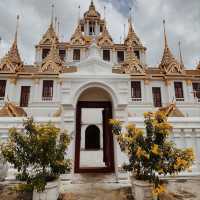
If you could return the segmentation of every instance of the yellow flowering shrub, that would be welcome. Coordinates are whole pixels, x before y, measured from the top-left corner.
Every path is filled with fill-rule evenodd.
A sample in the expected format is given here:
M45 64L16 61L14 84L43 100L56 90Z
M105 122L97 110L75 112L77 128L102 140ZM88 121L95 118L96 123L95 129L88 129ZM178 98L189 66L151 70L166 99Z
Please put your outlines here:
M71 138L65 131L61 133L61 130L50 123L44 124L35 123L31 117L24 122L24 128L20 131L14 128L9 130L9 137L7 142L3 144L1 148L3 156L9 163L13 164L18 171L17 179L24 181L38 191L43 191L47 182L53 180L63 173L70 171L71 167L71 161L65 158L66 150L67 150L71 140ZM30 168L30 170L27 169Z
M176 174L182 171L190 168L194 160L194 154L192 148L182 149L178 149L175 144L168 139L172 131L172 126L168 123L166 115L164 112L159 111L154 113L150 112L144 113L144 121L146 130L145 133L140 129L137 128L135 124L131 123L122 128L122 123L118 120L113 119L109 121L113 128L113 132L116 136L119 144L122 151L128 155L129 159L129 164L124 165L124 169L131 172L135 175L136 179L143 180L147 180L154 184L153 189L153 194L156 195L165 191L164 185L162 183L159 178L159 175Z

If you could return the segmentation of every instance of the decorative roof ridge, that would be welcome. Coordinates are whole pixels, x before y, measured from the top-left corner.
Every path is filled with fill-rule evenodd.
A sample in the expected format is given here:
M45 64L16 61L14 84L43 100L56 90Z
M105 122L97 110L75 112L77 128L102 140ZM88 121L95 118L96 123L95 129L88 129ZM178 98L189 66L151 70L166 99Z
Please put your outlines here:
M12 72L15 73L19 71L23 68L23 62L22 62L18 48L17 42L18 36L19 20L19 14L17 17L17 22L15 35L14 40L9 50L5 56L1 59L0 67L0 71L7 71L7 70Z
M108 31L107 26L106 28L106 23L104 23L103 30L99 37L97 38L98 42L98 46L99 44L100 46L106 42L106 43L110 43L107 45L113 45L113 40L109 32Z
M198 70L200 70L200 60L196 68Z
M164 36L164 49L162 59L160 64L159 67L163 73L168 74L182 74L184 71L184 65L183 65L177 61L177 60L173 55L170 48L169 49L167 38L165 24L165 20L163 20Z
M0 117L26 117L27 115L27 114L24 110L24 109L19 106L18 106L14 103L9 101L8 96L7 98L7 102L6 100L4 105L0 110Z
M83 45L86 43L85 37L82 32L81 29L80 20L77 27L76 27L75 31L71 37L71 39L70 39L72 44L76 44Z
M59 39L55 31L53 26L53 22L51 22L47 30L44 35L43 34L41 41L40 39L39 45L48 44L52 44L52 41L55 40L56 40L57 44L59 41Z
M60 73L64 70L63 69L64 64L59 55L59 50L57 46L57 44L55 40L55 38L52 42L51 48L47 56L43 61L40 67L40 71L43 72L48 71L52 71L56 73Z
M145 70L145 66L143 66L140 62L140 61L136 56L132 48L129 48L127 51L124 63L122 63L122 72L128 74L144 74L142 75L146 74Z

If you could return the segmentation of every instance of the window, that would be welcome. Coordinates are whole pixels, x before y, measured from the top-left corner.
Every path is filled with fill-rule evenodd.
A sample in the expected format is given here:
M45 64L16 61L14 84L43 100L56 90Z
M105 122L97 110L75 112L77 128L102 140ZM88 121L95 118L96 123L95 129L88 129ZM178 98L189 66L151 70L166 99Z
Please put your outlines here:
M84 25L82 25L81 28L81 32L84 32Z
M0 100L4 100L5 95L6 83L8 81L4 80L0 80Z
M153 98L153 102L155 107L161 107L162 106L161 91L160 87L154 87L152 88Z
M124 62L124 51L117 51L117 55L118 63Z
M131 84L131 96L133 101L141 101L141 85L140 81L132 81Z
M183 91L183 87L182 82L175 82L174 84L175 92L175 96L177 101L183 101L184 99Z
M20 106L23 107L28 107L30 94L30 86L23 86L21 87L21 91Z
M60 50L59 51L59 55L62 61L63 60L64 61L66 53L66 51L62 49Z
M100 148L100 132L99 128L95 125L92 125L88 126L85 132L85 149L88 150L99 150Z
M95 22L90 22L89 25L89 35L95 35Z
M76 61L80 61L80 49L74 49L73 56L73 60Z
M50 50L51 49L43 49L42 52L42 59L46 58Z
M44 80L43 83L43 88L42 99L45 101L51 101L53 97L53 80Z
M138 59L140 60L140 55L139 51L134 51L135 54Z
M103 30L103 25L100 25L100 31L102 34Z
M200 99L200 82L198 83L193 83L193 87L194 97Z
M103 50L103 60L108 61L110 61L110 50Z

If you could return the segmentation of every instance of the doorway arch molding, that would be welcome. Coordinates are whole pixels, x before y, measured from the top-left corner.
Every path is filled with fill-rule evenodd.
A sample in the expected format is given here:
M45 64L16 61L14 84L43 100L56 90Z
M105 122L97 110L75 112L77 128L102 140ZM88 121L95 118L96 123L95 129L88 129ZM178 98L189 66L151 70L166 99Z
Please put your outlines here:
M112 104L114 109L117 108L118 103L117 92L111 87L103 82L88 82L84 84L79 87L78 89L74 94L73 100L72 100L74 108L76 108L76 106L81 95L85 90L92 88L100 88L104 90L110 95Z

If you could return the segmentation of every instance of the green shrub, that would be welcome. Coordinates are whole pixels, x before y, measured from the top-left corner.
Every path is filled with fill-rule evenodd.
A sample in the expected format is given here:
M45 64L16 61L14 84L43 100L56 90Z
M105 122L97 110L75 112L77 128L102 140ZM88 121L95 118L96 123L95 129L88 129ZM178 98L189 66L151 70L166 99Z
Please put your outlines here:
M44 191L47 181L51 181L59 177L60 174L71 170L71 163L69 159L65 159L67 149L70 143L71 139L69 135L65 132L60 132L62 131L51 123L43 124L37 124L33 121L33 117L24 121L24 128L22 131L18 131L15 127L9 130L9 137L7 142L3 144L1 148L3 156L9 163L13 164L18 171L17 179L20 180L25 181L30 184L38 191Z

